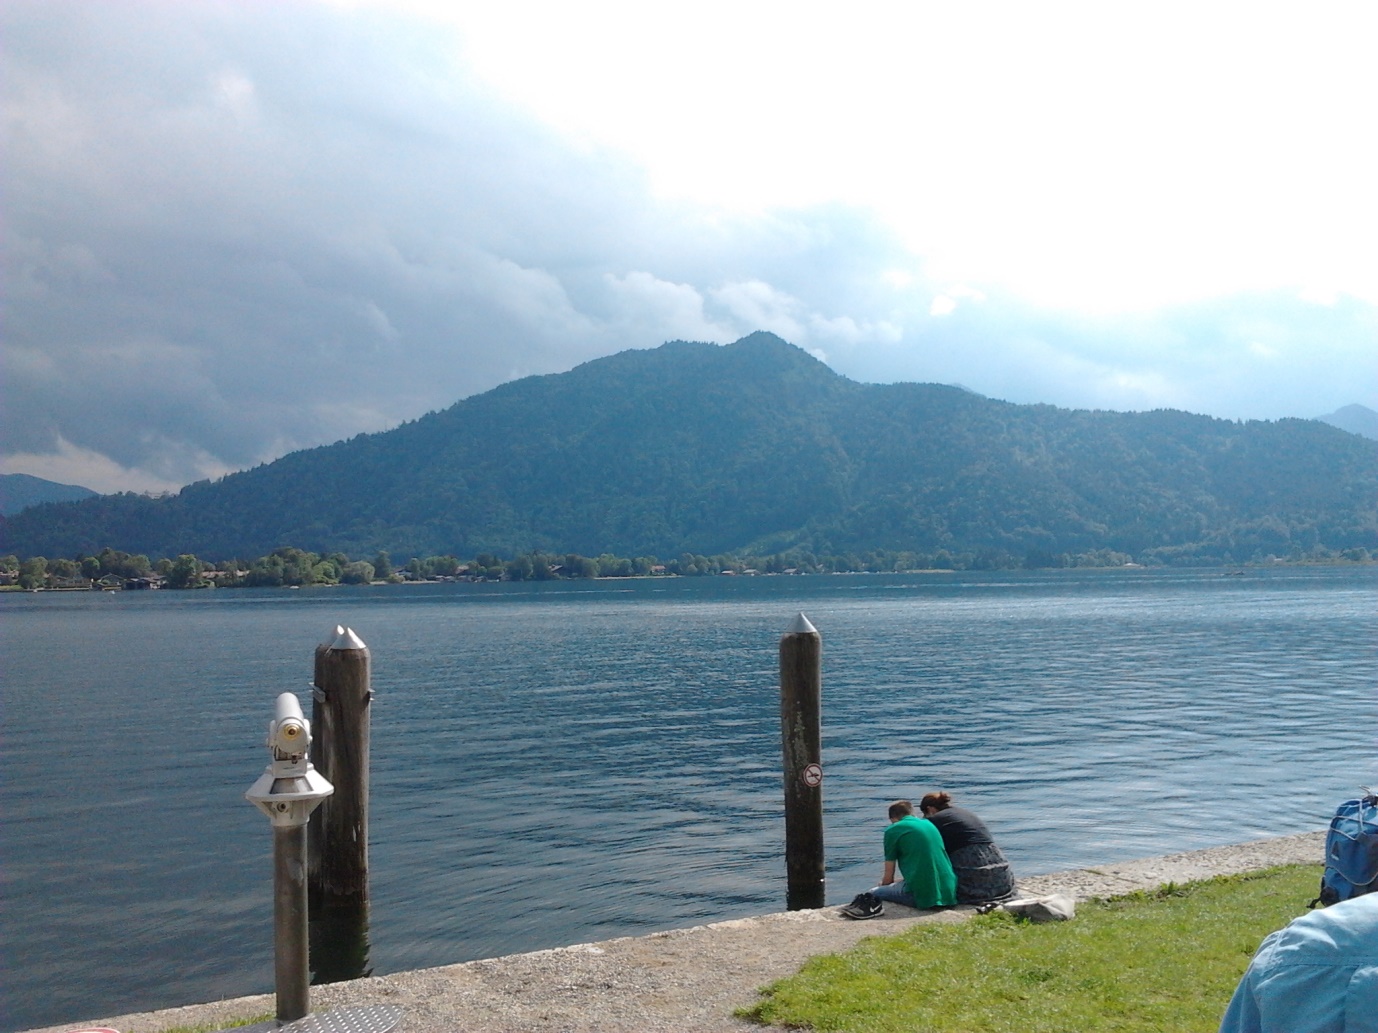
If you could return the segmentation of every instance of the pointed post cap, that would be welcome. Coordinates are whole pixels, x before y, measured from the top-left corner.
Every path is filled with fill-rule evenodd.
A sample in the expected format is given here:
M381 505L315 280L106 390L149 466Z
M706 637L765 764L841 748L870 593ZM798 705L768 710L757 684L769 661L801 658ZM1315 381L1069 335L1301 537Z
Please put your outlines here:
M815 627L811 624L801 611L794 619L786 630L786 634L817 634Z
M341 628L339 634L331 645L331 650L366 650L367 646L357 635L352 628Z

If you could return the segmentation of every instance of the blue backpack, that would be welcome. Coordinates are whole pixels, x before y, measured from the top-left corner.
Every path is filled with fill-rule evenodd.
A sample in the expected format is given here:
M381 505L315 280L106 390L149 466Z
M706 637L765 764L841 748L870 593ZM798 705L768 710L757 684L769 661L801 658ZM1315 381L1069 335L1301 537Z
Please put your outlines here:
M1362 798L1348 801L1340 805L1331 821L1325 843L1325 868L1321 879L1320 896L1311 902L1311 907L1328 905L1372 892L1378 891L1378 794L1367 787L1361 787L1365 794Z

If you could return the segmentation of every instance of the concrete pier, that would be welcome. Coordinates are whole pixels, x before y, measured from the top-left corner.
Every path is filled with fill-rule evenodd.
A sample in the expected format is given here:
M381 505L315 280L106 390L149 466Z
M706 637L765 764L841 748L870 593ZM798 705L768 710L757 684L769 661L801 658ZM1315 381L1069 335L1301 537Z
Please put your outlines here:
M858 923L838 917L835 908L787 912L720 922L690 928L312 987L312 1007L317 1012L350 1005L388 1004L406 1009L398 1033L706 1033L760 1033L760 1027L733 1017L733 1010L756 1003L760 986L794 973L810 956L846 950L863 937L898 932L918 922L959 922L973 914L968 907L928 914L888 904L884 917ZM1321 864L1325 832L1320 831L1019 879L1023 894L1069 893L1082 900L1288 864ZM267 994L134 1015L81 1019L33 1033L61 1033L84 1026L105 1026L123 1033L160 1033L180 1025L214 1029L272 1012L274 997Z

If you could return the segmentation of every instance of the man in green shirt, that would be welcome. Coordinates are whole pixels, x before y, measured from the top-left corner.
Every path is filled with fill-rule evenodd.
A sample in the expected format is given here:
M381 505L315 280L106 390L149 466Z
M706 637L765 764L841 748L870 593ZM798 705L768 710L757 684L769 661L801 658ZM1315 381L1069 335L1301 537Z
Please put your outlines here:
M921 909L950 906L956 904L956 876L945 851L940 833L930 821L915 816L913 805L906 799L890 804L888 813L891 823L885 831L883 843L885 865L881 884L871 891L876 897ZM896 866L903 878L896 882Z

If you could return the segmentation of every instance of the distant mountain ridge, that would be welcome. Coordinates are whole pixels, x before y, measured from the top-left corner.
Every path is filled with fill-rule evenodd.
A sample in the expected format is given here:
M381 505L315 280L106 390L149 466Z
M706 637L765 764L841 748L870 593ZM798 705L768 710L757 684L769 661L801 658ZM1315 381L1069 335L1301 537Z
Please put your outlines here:
M1317 417L1321 421L1346 431L1374 440L1378 440L1378 412L1360 404L1350 404L1325 416Z
M30 507L51 502L68 502L96 496L96 492L84 487L59 483L25 474L0 474L0 515L8 516L16 514Z
M396 556L512 554L534 550L631 556L808 550L817 553L942 549L1007 557L1104 549L1167 559L1213 554L1238 559L1316 547L1378 549L1378 445L1309 419L1239 423L1172 411L1116 414L1007 403L934 384L864 385L847 379L776 336L758 332L728 346L679 342L590 361L566 373L520 379L393 429L291 454L255 469L188 486L176 497L104 496L72 505L39 507L0 523L0 551L53 557L109 547L156 556L191 552L204 559L259 556L283 546L364 557L384 548Z

